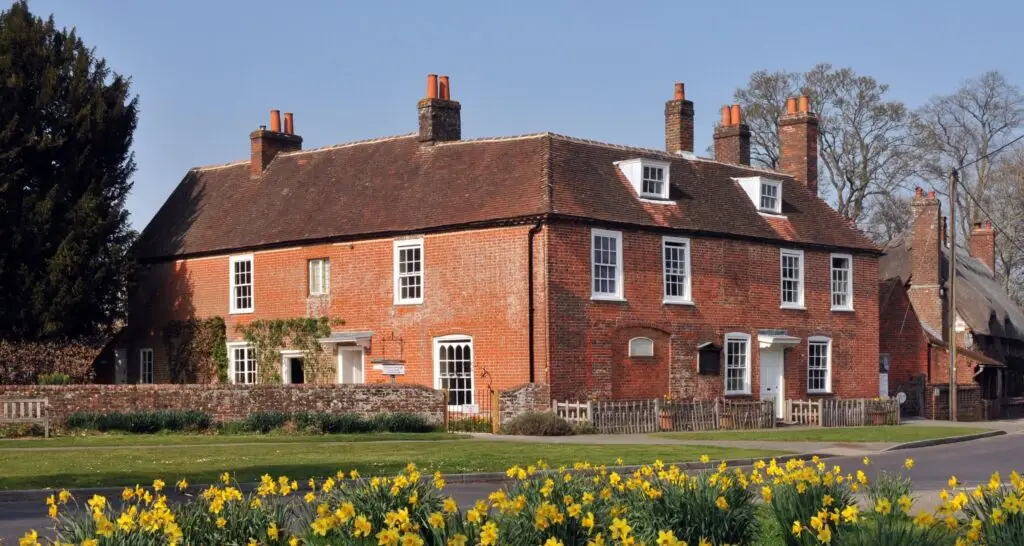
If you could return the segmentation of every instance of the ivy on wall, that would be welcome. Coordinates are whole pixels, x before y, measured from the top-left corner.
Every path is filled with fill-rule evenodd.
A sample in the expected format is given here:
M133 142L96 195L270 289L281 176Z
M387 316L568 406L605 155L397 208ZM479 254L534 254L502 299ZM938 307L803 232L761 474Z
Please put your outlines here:
M344 324L342 320L323 316L310 318L304 317L284 319L263 319L237 325L236 329L256 351L260 383L280 383L280 350L287 349L301 351L304 359L304 365L307 381L318 382L319 378L332 377L335 371L334 364L326 357L324 348L318 340L330 336L332 326Z
M162 337L166 348L171 382L176 383L198 383L227 382L228 358L226 344L226 326L222 317L217 316L206 319L190 319L170 322L162 329Z

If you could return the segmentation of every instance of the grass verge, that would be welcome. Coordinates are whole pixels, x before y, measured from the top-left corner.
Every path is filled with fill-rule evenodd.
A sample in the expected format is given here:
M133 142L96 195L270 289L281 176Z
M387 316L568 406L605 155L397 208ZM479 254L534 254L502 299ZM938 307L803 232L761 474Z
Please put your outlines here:
M840 442L865 443L871 442L888 443L899 443L964 435L985 432L990 429L953 426L900 425L896 426L785 429L746 431L678 432L655 433L654 436L682 440L769 441Z
M668 462L692 461L707 453L713 460L776 456L779 452L698 446L644 445L596 445L467 441L412 442L294 443L286 445L222 446L85 450L59 449L29 453L15 450L0 450L0 489L61 488L135 485L161 478L171 483L183 477L193 484L212 483L222 471L231 471L242 482L256 481L262 474L283 475L302 481L309 477L330 475L339 470L355 469L365 476L395 473L411 461L430 473L436 469L446 473L502 471L515 464L542 459L553 466L568 465L578 461L588 461L597 464L612 464L619 456L628 464L643 464L658 459Z
M263 434L196 434L174 433L138 434L104 434L60 437L48 439L37 438L25 439L0 439L0 450L16 448L79 448L102 447L204 445L295 443L333 443L379 441L431 441L467 439L471 436L439 432L428 433L365 433L310 435L275 433Z

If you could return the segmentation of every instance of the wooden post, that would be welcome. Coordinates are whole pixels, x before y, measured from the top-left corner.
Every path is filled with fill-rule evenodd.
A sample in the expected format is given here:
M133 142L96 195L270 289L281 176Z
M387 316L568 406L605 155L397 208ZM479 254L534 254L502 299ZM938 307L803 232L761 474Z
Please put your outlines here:
M497 434L500 429L500 392L494 389L491 393L492 397L491 404L492 433Z
M443 421L445 430L448 431L450 430L450 421L448 399L449 401L449 391L446 389L442 390L443 396L443 400L444 416Z

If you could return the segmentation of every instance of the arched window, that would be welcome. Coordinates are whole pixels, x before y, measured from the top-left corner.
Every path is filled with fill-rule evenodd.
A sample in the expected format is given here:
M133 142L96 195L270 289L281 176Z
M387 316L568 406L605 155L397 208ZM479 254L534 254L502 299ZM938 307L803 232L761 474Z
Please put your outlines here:
M644 337L634 337L629 342L629 357L654 357L654 342L652 339Z
M451 335L434 338L435 387L448 391L448 405L454 407L462 407L474 404L474 377L473 342L472 337L463 335Z

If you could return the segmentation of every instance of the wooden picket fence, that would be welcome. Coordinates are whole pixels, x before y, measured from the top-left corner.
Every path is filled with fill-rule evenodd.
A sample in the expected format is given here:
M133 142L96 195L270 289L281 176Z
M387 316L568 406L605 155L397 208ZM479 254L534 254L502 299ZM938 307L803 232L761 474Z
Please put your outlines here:
M772 428L775 424L773 401L734 401L721 399L704 401L677 401L654 399L652 400L567 402L553 402L552 409L555 414L572 423L589 423L598 433L621 434L633 434L663 431L694 431L731 429L740 430Z
M878 400L874 399L823 399L815 401L795 400L786 400L784 420L788 423L809 426L832 427L883 425L898 425L900 421L900 408L897 399Z

